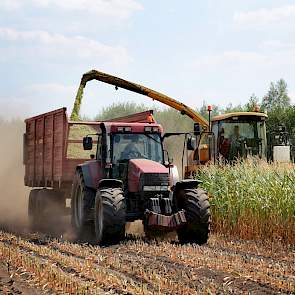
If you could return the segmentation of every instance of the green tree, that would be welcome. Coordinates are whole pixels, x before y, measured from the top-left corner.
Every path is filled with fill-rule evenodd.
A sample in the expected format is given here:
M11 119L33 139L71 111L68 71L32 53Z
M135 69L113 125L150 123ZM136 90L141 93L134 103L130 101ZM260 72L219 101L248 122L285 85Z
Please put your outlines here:
M225 113L240 112L241 112L245 111L245 107L240 104L235 106L231 103L227 105L224 110Z
M257 106L259 106L259 98L253 93L250 98L248 102L246 103L245 108L244 106L245 111L251 112L254 111Z
M280 108L284 109L289 107L291 102L289 97L288 95L287 84L284 79L281 79L275 83L271 81L270 87L265 97L263 98L262 103L262 108L268 111L269 111L275 108Z

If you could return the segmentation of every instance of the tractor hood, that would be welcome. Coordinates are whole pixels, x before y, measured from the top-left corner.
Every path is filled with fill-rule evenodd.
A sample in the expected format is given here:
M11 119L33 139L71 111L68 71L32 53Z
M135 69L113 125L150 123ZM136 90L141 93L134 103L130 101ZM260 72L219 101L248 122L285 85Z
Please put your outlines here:
M140 183L144 177L149 178L151 183L148 185L160 186L164 186L170 183L169 174L169 169L163 165L157 162L151 160L145 159L130 159L128 167L128 188L130 192L138 192L140 189Z

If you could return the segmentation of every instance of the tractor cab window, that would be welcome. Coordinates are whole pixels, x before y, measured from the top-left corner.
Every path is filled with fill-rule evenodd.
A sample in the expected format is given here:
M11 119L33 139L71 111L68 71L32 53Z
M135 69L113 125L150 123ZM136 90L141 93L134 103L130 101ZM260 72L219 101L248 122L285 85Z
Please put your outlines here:
M132 159L147 159L162 163L163 161L163 153L161 139L159 134L138 134L134 133L130 134L118 133L113 135L112 139L113 149L112 153L113 155L113 162L114 164L121 161Z
M256 121L249 121L245 120L235 120L223 121L219 122L219 126L218 133L219 131L218 142L218 148L219 154L223 156L226 160L233 160L240 157L246 157L249 155L257 156L261 156L264 154L265 144L265 136L264 131L265 129L264 122Z

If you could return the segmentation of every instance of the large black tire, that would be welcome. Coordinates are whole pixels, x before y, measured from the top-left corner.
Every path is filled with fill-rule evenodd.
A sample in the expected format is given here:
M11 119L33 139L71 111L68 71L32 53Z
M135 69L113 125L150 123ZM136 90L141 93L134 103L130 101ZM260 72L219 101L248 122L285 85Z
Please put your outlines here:
M86 187L84 181L83 177L82 172L78 170L75 175L72 188L71 199L71 219L73 228L77 239L86 242L92 242L95 237L93 219L93 211L95 200L95 191L91 189Z
M94 215L95 225L95 243L101 245L115 244L119 242L124 239L125 235L126 212L126 208L125 199L121 188L102 188L97 191L95 202L95 211Z
M201 188L194 189L184 189L179 192L177 197L180 207L185 210L185 215L188 223L177 231L178 235L179 242L183 244L186 243L195 243L201 245L206 243L208 239L210 230L211 217L210 210L210 206L207 193Z
M28 205L28 211L29 225L30 229L34 231L38 229L40 214L39 216L39 212L37 209L37 199L40 189L34 189L30 191Z
M45 189L35 189L31 191L29 198L28 212L31 230L48 232L53 234L57 234L61 233L62 229L62 218L65 213L65 201L63 197L63 194L59 191L43 188Z
M55 235L59 235L63 233L63 219L62 219L65 214L65 201L63 193L59 191L51 189L43 189L38 192L37 201L37 209L39 213L39 229L44 232Z

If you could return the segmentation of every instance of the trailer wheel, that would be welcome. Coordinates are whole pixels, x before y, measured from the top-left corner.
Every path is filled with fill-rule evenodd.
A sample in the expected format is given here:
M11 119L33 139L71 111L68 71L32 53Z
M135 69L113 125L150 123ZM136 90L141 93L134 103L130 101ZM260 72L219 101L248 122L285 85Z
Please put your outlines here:
M39 212L37 209L37 199L40 189L34 189L30 191L28 205L28 209L29 225L32 230L37 230L39 223Z
M92 242L94 235L94 231L93 218L91 218L91 210L94 206L95 198L95 191L86 187L84 181L81 171L77 171L75 175L72 188L71 201L71 215L72 225L78 239L87 242Z
M207 242L210 230L211 217L210 210L210 206L207 193L201 188L194 189L184 189L180 191L177 197L178 204L185 212L187 223L184 227L180 228L177 232L180 243L195 243L201 245Z
M109 244L114 244L119 242L124 239L125 235L126 212L126 208L125 199L121 188L103 188L97 191L95 202L95 243L102 245Z
M65 200L62 192L57 190L49 189L43 189L38 192L37 199L37 209L39 212L39 229L44 232L47 232L54 235L63 233L63 222L62 218L65 214Z
M48 232L54 234L59 234L63 230L62 225L62 218L65 214L65 204L62 192L50 189L44 189L35 189L30 192L28 207L28 212L30 228L35 231L39 231Z

